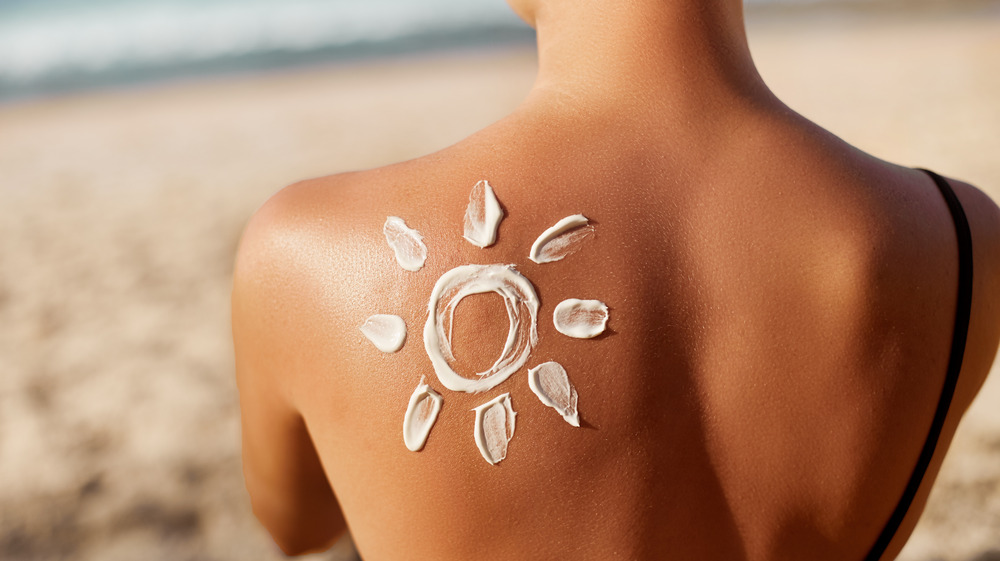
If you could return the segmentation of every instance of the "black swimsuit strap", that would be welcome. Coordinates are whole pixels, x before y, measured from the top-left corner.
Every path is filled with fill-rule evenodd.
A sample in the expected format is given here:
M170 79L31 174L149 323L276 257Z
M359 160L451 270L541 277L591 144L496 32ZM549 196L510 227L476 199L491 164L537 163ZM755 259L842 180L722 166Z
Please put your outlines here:
M879 561L896 533L913 501L934 454L954 394L962 364L968 330L971 308L973 268L972 259L972 240L967 218L959 201L947 181L933 172L922 169L935 183L946 201L953 219L958 243L958 258L959 266L958 287L953 336L946 377L929 433L914 469L901 498L883 530L865 559L869 561Z

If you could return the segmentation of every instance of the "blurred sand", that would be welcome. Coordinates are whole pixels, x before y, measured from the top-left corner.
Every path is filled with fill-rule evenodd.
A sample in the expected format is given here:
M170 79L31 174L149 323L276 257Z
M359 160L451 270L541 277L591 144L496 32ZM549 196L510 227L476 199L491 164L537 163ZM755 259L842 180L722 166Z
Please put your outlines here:
M297 179L394 162L444 147L509 112L529 89L535 68L531 50L518 49L420 57L207 82L168 85L0 107L0 558L101 560L280 559L280 554L251 516L240 473L238 414L228 326L228 293L233 255L243 223L272 191ZM801 14L750 18L751 44L764 77L788 104L861 148L900 163L923 166L973 182L998 199L1000 191L1000 13L990 17L929 14L890 19L877 14L845 16ZM966 560L1000 546L1000 376L996 374L963 424L919 528L901 558L908 561ZM321 559L352 559L348 545Z

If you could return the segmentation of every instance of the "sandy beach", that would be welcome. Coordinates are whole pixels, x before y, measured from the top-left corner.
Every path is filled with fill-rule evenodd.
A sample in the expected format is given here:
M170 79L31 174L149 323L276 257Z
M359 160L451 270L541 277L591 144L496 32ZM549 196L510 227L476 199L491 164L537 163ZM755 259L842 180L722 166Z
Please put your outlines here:
M233 257L243 225L255 209L276 189L302 178L387 164L441 149L510 112L531 87L535 69L534 50L527 47L415 56L256 75L145 86L0 106L0 560L178 560L279 559L283 557L251 515L240 472L238 408L231 353L228 299ZM974 183L1000 201L1000 9L989 15L931 11L902 16L875 12L757 14L749 17L751 46L765 80L789 105L860 148L897 163L925 167ZM1000 559L1000 373L995 372L960 429L919 527L900 558L906 561ZM315 559L354 559L349 541Z

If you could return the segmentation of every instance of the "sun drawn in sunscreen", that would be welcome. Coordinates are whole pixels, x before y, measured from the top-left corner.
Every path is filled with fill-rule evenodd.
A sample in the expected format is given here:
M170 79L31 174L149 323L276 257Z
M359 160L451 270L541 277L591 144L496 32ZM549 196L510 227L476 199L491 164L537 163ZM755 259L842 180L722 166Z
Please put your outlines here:
M492 390L526 365L539 342L537 324L541 303L534 285L514 264L461 264L445 272L436 282L429 297L423 334L424 348L439 382L447 390L477 394ZM493 292L503 299L509 323L508 335L497 359L483 372L460 374L452 365L455 360L451 343L455 308L466 296ZM503 393L474 408L473 439L483 458L492 466L505 459L514 431L516 414L510 393ZM571 426L579 427L578 395L564 367L556 361L546 361L528 369L529 385L539 401L556 412ZM584 242L595 234L595 229L583 214L574 214L559 220L536 239L527 256L536 264L554 263L580 250ZM495 244L504 212L491 185L484 179L473 187L464 218L463 237L473 245L485 249ZM567 299L556 306L552 318L558 332L573 338L590 339L603 334L609 316L608 307L599 300ZM408 449L415 452L423 449L445 399L422 378L410 398L403 422L403 440ZM419 272L429 254L422 235L397 216L389 216L383 228L387 243L400 267L408 271ZM380 314L369 317L360 329L379 350L388 353L397 352L405 343L406 327L403 318L393 315Z

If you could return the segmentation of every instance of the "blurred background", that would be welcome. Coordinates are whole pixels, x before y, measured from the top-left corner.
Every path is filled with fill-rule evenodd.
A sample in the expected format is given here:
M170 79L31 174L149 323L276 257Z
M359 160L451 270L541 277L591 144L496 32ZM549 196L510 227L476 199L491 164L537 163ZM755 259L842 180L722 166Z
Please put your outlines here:
M0 0L0 560L211 560L283 558L250 512L240 470L238 410L229 337L228 294L233 258L242 227L255 209L275 190L298 179L386 164L441 149L508 113L530 89L535 69L532 33L498 0ZM862 149L901 164L927 167L972 182L1000 201L1000 2L950 0L760 1L747 4L750 45L765 79L786 103ZM960 429L920 525L901 557L904 561L1000 560L1000 375L994 375ZM315 560L355 559L348 540Z

